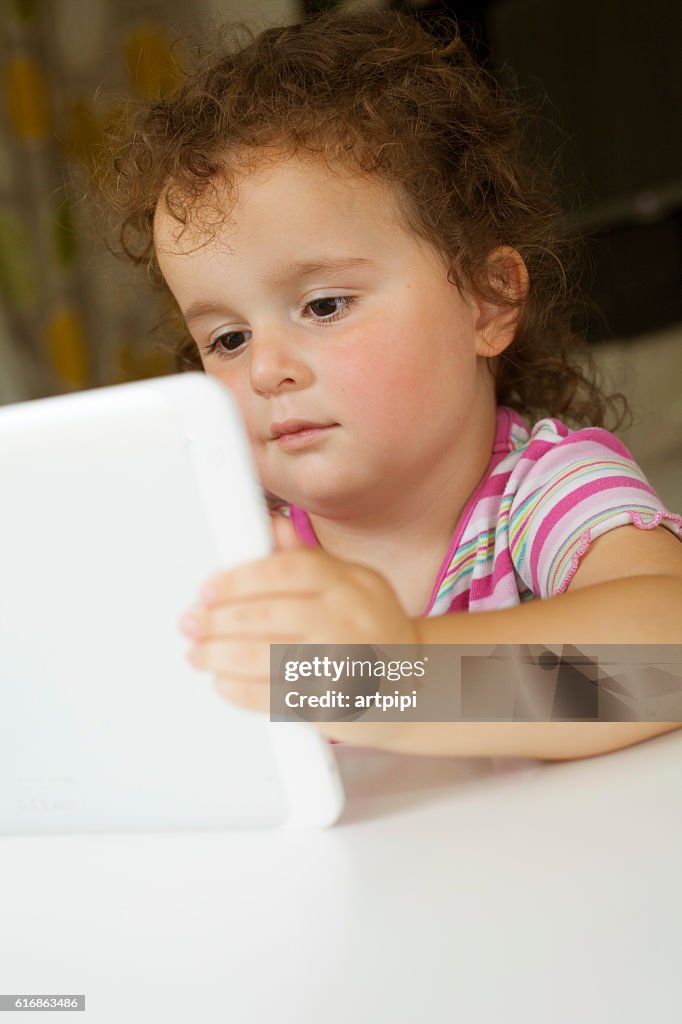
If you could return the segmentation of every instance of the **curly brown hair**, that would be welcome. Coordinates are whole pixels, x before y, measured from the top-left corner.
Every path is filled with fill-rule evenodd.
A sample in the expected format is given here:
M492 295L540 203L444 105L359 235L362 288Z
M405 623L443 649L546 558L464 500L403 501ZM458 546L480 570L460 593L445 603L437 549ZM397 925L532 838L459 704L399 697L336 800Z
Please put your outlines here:
M515 338L493 365L497 403L512 407L532 421L543 416L559 416L576 425L602 425L626 403L622 395L607 396L597 382L594 360L583 338L571 327L577 299L578 241L568 230L549 171L526 148L527 111L491 74L474 62L451 17L440 18L439 32L448 31L442 45L411 16L385 9L349 12L329 11L306 23L269 28L256 34L243 22L225 27L230 42L197 62L173 97L150 103L134 113L109 160L110 173L100 180L118 217L119 238L124 254L147 267L162 285L154 253L153 216L160 199L180 224L186 225L201 198L206 202L217 175L229 191L235 172L285 156L310 155L355 174L371 175L391 185L406 226L446 257L450 282L478 296L511 306L522 305ZM530 276L526 299L500 293L502 282L489 280L488 256L499 246L510 246L522 256ZM176 309L173 346L178 370L203 368L197 350Z

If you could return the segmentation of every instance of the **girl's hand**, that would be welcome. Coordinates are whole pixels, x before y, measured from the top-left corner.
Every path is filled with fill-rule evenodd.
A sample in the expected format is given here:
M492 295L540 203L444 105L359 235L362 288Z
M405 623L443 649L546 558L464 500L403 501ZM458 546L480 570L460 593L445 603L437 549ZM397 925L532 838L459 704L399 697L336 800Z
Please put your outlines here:
M270 644L419 644L418 626L405 614L391 586L379 573L360 565L345 562L316 548L307 547L297 538L292 522L281 516L271 517L277 550L265 559L243 565L213 578L202 591L204 603L181 618L180 628L195 641L189 656L192 664L215 674L217 688L226 698L246 708L270 712ZM348 738L349 723L329 723L320 729L323 734ZM362 732L363 722L353 725Z

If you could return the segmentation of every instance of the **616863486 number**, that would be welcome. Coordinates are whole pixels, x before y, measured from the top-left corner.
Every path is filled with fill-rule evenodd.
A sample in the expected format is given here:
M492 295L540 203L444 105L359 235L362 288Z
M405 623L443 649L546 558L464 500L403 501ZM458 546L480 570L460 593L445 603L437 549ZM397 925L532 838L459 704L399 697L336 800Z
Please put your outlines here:
M0 1010L59 1011L83 1011L85 1007L85 998L83 994L58 995L16 994L14 995L0 995Z

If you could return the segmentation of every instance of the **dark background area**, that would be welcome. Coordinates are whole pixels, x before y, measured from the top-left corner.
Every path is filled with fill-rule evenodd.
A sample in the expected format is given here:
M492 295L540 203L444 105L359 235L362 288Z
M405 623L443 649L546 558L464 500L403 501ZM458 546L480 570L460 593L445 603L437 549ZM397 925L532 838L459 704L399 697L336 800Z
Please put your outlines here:
M585 322L580 324L591 341L634 336L682 321L682 133L680 126L682 107L682 5L656 0L643 4L628 0L438 0L422 3L409 0L391 0L391 8L410 13L438 37L438 16L445 13L457 17L463 37L482 65L502 81L519 89L542 117L541 147L545 159L555 161L565 207L586 241L585 287L589 302Z

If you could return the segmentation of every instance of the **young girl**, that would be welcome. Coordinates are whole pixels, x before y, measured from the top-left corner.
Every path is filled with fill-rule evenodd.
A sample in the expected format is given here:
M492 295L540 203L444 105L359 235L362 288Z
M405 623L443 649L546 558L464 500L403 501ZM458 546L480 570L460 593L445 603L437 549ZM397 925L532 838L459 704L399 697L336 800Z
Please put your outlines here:
M269 644L682 643L682 517L666 510L625 447L602 427L607 402L574 361L565 254L558 240L558 214L538 171L522 158L518 114L471 59L456 32L444 48L406 15L374 11L326 14L307 24L266 30L206 62L171 100L154 104L142 114L117 162L116 195L125 212L123 239L127 253L161 273L190 332L178 342L179 367L202 368L225 384L238 403L273 515L276 553L207 581L202 602L183 618L182 629L193 638L192 663L213 673L225 697L251 709L269 709ZM413 753L572 758L605 752L675 728L677 723L367 723L317 724L328 738Z

